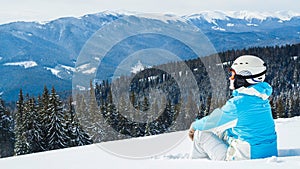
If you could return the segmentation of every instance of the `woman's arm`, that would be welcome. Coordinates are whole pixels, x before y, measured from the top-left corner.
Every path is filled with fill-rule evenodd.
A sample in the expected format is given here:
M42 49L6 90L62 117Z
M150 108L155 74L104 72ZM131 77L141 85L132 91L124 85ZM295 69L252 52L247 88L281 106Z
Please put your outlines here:
M192 123L192 129L197 130L210 130L224 125L237 119L237 112L234 99L233 97L232 99L228 100L224 106L220 109L220 108L215 109L211 114L203 118Z

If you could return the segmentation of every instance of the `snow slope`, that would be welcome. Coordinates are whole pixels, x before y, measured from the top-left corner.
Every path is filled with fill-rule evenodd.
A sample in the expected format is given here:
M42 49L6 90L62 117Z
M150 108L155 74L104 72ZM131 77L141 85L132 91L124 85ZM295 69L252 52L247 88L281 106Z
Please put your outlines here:
M14 62L2 64L5 66L20 66L25 68L25 69L37 66L39 65L34 61L25 61L21 62ZM0 61L2 59L1 57Z
M203 159L192 160L188 158L188 153L192 142L186 137L175 148L165 154L147 159L142 159L136 160L118 157L107 152L100 148L102 144L95 144L87 146L52 151L8 158L0 159L0 164L1 168L14 169L20 168L25 169L41 169L39 168L48 169L66 169L70 168L74 169L91 168L111 168L121 169L146 168L181 169L185 168L192 169L206 168L225 169L242 169L246 168L265 169L279 169L283 168L288 169L300 169L300 137L299 133L300 127L300 117L294 117L296 118L284 119L276 119L276 127L278 134L278 139L279 157L272 157L264 159L228 162L222 161L211 161ZM185 133L186 131L172 133L154 136L164 142L177 137ZM123 145L124 147L143 139L137 138L138 139L133 139L104 143L113 146L118 146Z

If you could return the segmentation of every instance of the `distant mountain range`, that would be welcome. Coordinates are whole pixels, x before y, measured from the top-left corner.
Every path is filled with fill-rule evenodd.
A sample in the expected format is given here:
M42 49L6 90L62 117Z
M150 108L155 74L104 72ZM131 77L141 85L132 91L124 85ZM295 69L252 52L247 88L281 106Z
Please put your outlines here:
M132 15L132 13L125 13L104 12L100 13L86 15L79 18L67 17L43 23L33 22L16 22L0 25L0 70L1 74L0 89L0 93L3 99L9 101L17 99L20 87L27 93L35 95L41 92L44 85L50 87L54 85L58 91L71 90L72 74L75 70L76 59L86 41L98 30L104 25L125 15ZM233 12L209 11L187 16L180 17L192 23L202 30L202 31L212 43L218 52L227 50L244 48L256 46L269 46L300 43L300 15L292 12L279 12L270 14L264 13L246 12L248 11ZM149 18L148 23L154 20ZM167 18L172 16L166 15Z

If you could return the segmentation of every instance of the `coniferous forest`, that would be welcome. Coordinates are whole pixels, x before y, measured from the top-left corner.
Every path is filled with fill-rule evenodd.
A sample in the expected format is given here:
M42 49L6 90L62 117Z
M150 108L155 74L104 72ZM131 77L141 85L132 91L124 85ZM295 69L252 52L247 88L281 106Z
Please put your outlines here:
M133 76L133 78L123 76L112 83L108 80L94 84L91 81L89 90L76 93L66 99L60 98L53 86L50 92L46 85L40 96L32 96L23 93L21 88L15 107L7 106L4 101L0 99L0 157L5 157L58 149L120 139L160 134L166 132L186 130L194 119L206 116L214 109L223 105L230 96L229 88L222 83L218 87L227 90L225 95L217 99L212 97L210 83L207 71L200 59L184 61L196 79L199 90L198 96L191 89L182 93L181 89L189 86L179 86L177 81L184 81L187 85L189 81L187 73L181 70L179 62L174 62L146 69ZM273 118L288 118L300 115L300 44L292 45L265 47L255 47L247 49L234 50L218 53L226 73L236 57L247 54L257 55L267 63L267 76L266 80L273 88L273 92L270 98L270 103L272 107ZM121 83L130 83L130 89L120 88L112 93L111 87ZM212 56L203 58L209 61ZM116 93L121 97L113 98Z

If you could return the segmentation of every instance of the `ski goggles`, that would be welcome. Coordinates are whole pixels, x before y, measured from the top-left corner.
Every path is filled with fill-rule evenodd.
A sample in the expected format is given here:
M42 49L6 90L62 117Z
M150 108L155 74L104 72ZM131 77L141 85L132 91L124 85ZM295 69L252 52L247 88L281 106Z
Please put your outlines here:
M229 79L232 80L237 79L235 78L242 79L248 79L255 78L259 77L263 75L268 71L266 70L265 70L262 72L258 74L252 75L247 75L245 76L236 74L235 70L231 68L229 70L230 75L229 73Z
M236 75L236 73L234 69L230 68L229 71L229 78L230 80L234 80Z

